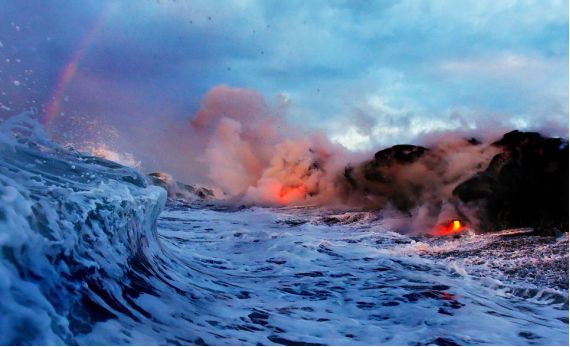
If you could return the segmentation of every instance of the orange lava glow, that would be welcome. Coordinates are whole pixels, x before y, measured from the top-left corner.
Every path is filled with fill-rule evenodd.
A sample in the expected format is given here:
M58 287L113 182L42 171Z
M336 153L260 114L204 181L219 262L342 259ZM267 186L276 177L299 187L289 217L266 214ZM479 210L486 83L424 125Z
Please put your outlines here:
M294 201L303 199L306 194L306 188L303 186L292 187L290 186L283 186L279 192L277 199L281 204L288 204Z
M443 301L444 300L448 301L455 300L457 296L453 294L449 293L445 291L444 291L440 293L440 296Z
M461 228L461 224L459 220L456 220L452 221L452 230L455 231L459 231Z
M456 219L455 219L446 224L436 226L431 234L435 236L448 236L456 234L461 232L465 230L465 226L462 224L460 220Z

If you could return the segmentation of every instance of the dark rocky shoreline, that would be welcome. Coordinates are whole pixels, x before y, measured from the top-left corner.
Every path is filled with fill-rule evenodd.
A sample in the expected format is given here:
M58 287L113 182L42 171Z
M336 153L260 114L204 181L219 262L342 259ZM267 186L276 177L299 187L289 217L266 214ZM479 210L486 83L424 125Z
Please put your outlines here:
M412 145L396 145L377 152L373 159L356 166L347 166L344 173L344 182L352 195L365 196L374 203L372 207L381 208L388 202L405 213L420 205L427 205L432 207L436 215L441 209L442 204L448 203L455 206L457 216L467 218L466 205L470 211L475 209L480 231L495 231L504 229L529 227L547 234L568 231L569 183L568 141L560 138L549 138L535 132L523 132L515 130L505 134L500 140L488 145L484 145L476 139L466 139L463 148L471 146L489 146L496 152L488 164L483 163L479 171L465 180L455 183L439 178L447 173L448 162L444 152L440 149L433 149ZM439 185L454 184L451 196L445 196ZM427 179L415 173L419 170L424 170Z
M538 229L568 231L569 184L568 142L558 138L547 138L533 132L521 132L515 130L504 135L502 139L492 144L503 150L492 159L487 168L456 187L453 193L463 201L480 203L480 218L486 221L489 228L495 230L520 227L532 227Z

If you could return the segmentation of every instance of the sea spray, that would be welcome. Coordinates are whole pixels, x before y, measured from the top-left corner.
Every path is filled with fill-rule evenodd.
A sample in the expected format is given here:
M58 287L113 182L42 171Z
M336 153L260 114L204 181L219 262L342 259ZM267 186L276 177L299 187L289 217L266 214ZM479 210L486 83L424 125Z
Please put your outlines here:
M0 310L0 344L76 344L75 335L89 331L96 321L114 316L113 293L109 291L111 284L126 281L133 261L153 264L153 260L144 258L161 251L156 232L156 220L166 200L166 192L160 188L147 185L143 176L137 171L103 159L83 154L50 141L32 115L27 113L6 120L0 127L0 243L2 260L0 264L0 296L4 300Z

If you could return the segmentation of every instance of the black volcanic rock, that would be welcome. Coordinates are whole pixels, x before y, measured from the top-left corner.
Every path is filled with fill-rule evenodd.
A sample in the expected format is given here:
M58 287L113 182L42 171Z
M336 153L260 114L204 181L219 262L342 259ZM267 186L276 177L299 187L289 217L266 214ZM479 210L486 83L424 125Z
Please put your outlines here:
M430 151L426 147L404 144L390 147L377 152L373 159L356 166L346 166L344 173L344 182L348 184L349 188L356 196L365 197L368 204L379 208L389 201L397 208L403 210L407 210L414 207L423 191L422 182L414 182L414 179L403 178L402 172L408 169L421 158Z
M467 142L472 145L479 145L483 142L481 142L477 139L472 137L473 138L468 139Z
M374 160L374 165L377 166L383 165L384 166L398 163L398 164L415 162L414 161L423 155L428 149L424 147L406 144L396 145L382 150L375 153Z
M456 187L452 193L464 202L479 202L480 208L479 213L482 220L487 222L490 229L497 229L519 227L556 228L568 231L568 204L569 200L568 191L569 170L568 155L568 142L558 138L546 138L535 132L521 132L515 130L504 135L502 139L492 144L503 151L493 158L486 169Z
M407 214L419 206L424 206L422 220L437 219L443 208L447 209L445 213L453 213L482 230L495 230L520 227L533 227L537 230L568 230L568 179L568 140L544 137L538 133L513 131L506 134L499 140L491 144L481 142L474 138L466 138L464 143L450 141L429 149L412 145L398 145L377 152L373 159L354 166L347 166L340 181L348 201L372 208L381 208L390 205Z
M164 188L167 192L169 198L179 199L184 200L205 199L214 198L214 192L210 189L202 187L196 187L179 182L174 180L171 175L160 172L155 172L147 174L151 184Z
M364 177L370 181L380 182L388 184L394 181L389 173L391 168L398 165L402 165L411 164L426 153L429 149L419 146L405 144L400 145L396 145L382 150L375 153L374 160L367 163L364 167ZM345 176L350 182L350 177L346 176L346 171Z

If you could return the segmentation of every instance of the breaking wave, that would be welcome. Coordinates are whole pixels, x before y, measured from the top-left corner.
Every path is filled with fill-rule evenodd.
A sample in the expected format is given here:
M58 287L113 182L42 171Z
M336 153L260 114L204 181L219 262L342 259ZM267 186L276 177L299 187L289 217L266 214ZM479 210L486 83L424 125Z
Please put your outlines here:
M128 292L138 293L150 286L149 277L161 278L160 266L163 256L160 245L157 240L156 221L166 201L166 192L157 187L147 185L145 178L136 171L107 160L77 152L60 146L48 139L39 123L28 113L3 121L0 131L0 243L2 260L0 264L0 295L2 299L0 332L2 344L77 344L76 335L90 331L96 322L116 317L117 312L136 318L138 314L129 302Z

